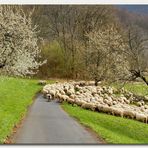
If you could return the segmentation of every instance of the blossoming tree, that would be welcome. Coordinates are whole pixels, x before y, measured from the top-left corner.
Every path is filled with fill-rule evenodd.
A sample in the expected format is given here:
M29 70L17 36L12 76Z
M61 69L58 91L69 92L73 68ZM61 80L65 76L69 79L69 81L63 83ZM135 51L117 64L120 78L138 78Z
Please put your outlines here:
M89 71L92 77L95 81L95 85L97 85L97 82L104 80L117 80L126 76L127 74L128 76L128 64L125 59L125 56L122 54L120 53L123 53L125 48L125 45L119 30L118 29L115 24L109 24L111 25L103 26L102 28L93 31L86 35L89 39L89 49L90 47L89 54Z
M34 74L36 70L39 66L43 64L44 63L39 61L40 57L40 51L38 47L38 39L36 34L37 32L37 26L32 24L31 13L28 15L25 14L21 8L22 7L16 6L9 6L1 5L0 8L0 72L4 72L8 74L20 76L24 76L30 74Z

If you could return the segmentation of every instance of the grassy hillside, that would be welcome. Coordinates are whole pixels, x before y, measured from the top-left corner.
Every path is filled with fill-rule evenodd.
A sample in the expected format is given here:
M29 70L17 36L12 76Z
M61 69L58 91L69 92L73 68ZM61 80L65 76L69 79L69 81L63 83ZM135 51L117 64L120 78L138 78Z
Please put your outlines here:
M139 95L141 95L144 96L142 95L146 96L147 95L148 97L148 87L145 83L139 82L138 83L132 82L134 83L130 82L132 83L126 83L124 86L124 88L133 93ZM118 83L113 83L115 84L111 85L117 88L121 87L122 85Z
M79 107L73 107L73 106L66 103L65 103L61 105L64 109L66 111L72 116L78 119L80 122L88 127L89 127L105 140L107 143L116 144L148 144L148 125L144 123L128 119L114 116L105 114L103 113L94 112L89 110L85 110Z
M37 80L31 80L14 78L4 77L1 76L0 79L0 143L3 143L5 138L10 134L15 124L17 124L25 113L27 109L27 105L28 107L32 102L33 99L32 99L36 92L41 89L41 86L37 85Z

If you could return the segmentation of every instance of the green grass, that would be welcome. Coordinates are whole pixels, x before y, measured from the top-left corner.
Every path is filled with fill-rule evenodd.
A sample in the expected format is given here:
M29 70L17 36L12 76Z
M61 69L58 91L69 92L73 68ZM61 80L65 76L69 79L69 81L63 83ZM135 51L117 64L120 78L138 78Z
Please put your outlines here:
M133 93L137 94L138 95L143 95L141 96L145 95L144 96L148 95L148 86L145 84L141 82L137 83L126 83L124 86L124 88ZM113 86L117 88L118 88L122 85L118 83L114 83Z
M0 76L0 143L3 143L6 137L11 133L14 126L15 125L21 120L22 116L26 113L27 109L27 108L32 102L36 92L40 90L41 88L41 86L37 85L37 80L31 80L16 78L4 77Z
M73 106L66 103L63 103L62 106L66 112L67 112L72 116L78 119L80 122L88 127L89 127L105 140L107 143L116 144L148 144L148 125L144 123L128 119L119 117L117 117L101 113L95 112L89 110L85 110L79 107L73 107Z

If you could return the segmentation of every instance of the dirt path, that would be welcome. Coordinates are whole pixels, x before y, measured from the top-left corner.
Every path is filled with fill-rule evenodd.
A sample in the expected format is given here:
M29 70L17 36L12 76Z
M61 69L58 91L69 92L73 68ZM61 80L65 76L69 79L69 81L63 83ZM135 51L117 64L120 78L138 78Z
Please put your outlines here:
M46 99L43 98L42 95L39 95L32 106L28 114L21 127L14 136L12 140L17 144L96 144L100 143L96 137L89 132L72 118L65 112L63 110L60 106L59 104L54 101L50 102L46 102Z

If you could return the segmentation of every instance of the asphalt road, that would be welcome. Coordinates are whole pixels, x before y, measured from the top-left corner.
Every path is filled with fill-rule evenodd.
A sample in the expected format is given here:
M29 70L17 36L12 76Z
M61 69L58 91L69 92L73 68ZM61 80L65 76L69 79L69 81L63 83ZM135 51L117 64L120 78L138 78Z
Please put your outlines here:
M13 142L17 144L96 144L100 143L96 137L71 117L66 113L56 101L49 102L40 95L39 95L30 109L27 116L24 121L20 128L17 131L13 138Z

